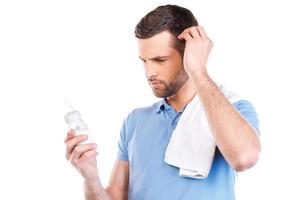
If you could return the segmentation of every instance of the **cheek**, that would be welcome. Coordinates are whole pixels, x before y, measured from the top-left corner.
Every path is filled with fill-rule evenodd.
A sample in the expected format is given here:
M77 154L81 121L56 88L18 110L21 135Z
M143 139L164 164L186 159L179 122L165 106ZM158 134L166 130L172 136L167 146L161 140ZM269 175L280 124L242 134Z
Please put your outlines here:
M172 61L174 62L169 62L167 66L166 67L166 71L169 76L172 77L176 76L181 70L182 72L183 67L181 63L176 62Z
M158 79L162 80L166 85L169 85L172 81L173 83L175 76L176 78L176 73L175 73L171 70L164 70L159 74Z

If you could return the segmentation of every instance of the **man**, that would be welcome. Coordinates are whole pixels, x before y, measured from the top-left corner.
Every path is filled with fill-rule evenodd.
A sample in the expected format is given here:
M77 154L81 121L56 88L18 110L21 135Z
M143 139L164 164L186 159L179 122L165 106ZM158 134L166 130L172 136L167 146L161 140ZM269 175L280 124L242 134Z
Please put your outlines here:
M234 199L234 181L236 171L242 171L251 167L257 162L260 150L260 144L258 134L258 122L254 108L247 100L241 100L233 104L230 103L207 73L207 60L213 44L203 29L189 10L175 5L167 5L158 7L143 17L137 25L135 31L139 48L139 57L144 65L145 75L153 91L154 95L163 99L148 107L138 108L129 113L123 124L118 145L118 154L108 186L104 188L100 180L97 168L95 144L77 145L85 140L86 136L75 136L70 130L65 141L67 149L66 157L78 170L84 178L86 200L119 200L123 199L138 200L230 200ZM170 138L180 116L194 95L198 95L201 100L210 127L217 145L217 149L209 176L203 180L178 176L179 169L164 162L164 154Z

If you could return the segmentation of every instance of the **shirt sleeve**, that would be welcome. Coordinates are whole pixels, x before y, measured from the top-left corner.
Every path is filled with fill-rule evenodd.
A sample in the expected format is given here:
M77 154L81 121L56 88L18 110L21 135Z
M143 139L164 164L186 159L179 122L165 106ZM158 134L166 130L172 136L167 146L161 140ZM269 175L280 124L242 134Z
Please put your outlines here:
M120 131L120 135L118 140L118 144L117 159L120 160L128 160L128 147L127 136L128 124L129 114L124 120Z
M257 114L254 107L253 106L249 101L245 100L240 100L232 104L234 105L234 106L240 113L250 124L256 131L258 135L260 135L259 124L259 122Z

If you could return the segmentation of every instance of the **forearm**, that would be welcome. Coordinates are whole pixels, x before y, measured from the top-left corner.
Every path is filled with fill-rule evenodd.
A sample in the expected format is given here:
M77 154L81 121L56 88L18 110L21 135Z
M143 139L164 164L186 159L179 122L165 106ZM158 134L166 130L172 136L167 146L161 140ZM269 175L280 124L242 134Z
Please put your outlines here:
M86 181L84 181L84 187L85 199L88 200L113 200L106 191L103 186L100 180L98 178L97 180L92 182Z
M240 114L226 98L215 83L213 81L207 74L194 74L192 77L197 93L201 100L207 117L208 123L214 135L218 147L225 158L233 168L239 171L246 169L254 165L257 160L260 149L260 144L259 139L254 129Z

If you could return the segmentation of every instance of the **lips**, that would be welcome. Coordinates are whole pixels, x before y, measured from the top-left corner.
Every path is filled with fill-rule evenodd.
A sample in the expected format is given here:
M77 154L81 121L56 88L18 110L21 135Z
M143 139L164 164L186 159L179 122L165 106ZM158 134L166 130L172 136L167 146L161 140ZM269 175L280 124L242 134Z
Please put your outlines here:
M159 82L152 82L150 83L151 87L153 87L157 88L161 83Z
M160 84L160 82L151 82L151 84L156 85L156 84Z

